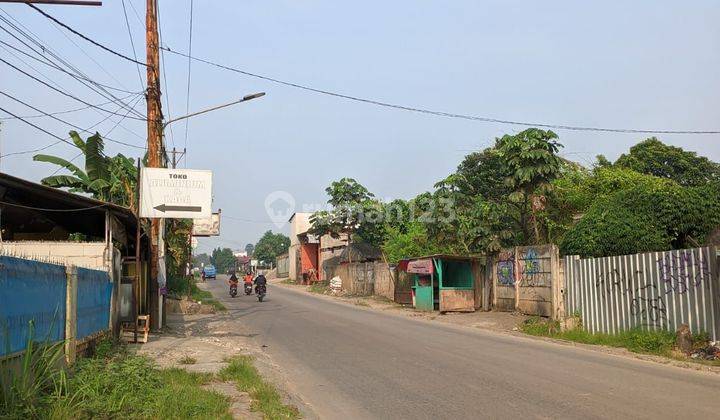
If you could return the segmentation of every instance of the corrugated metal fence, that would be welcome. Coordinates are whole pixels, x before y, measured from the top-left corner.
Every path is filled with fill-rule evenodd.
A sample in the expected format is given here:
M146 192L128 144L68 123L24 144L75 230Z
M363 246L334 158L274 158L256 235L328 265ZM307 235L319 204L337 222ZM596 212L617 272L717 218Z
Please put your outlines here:
M720 336L718 304L719 295L715 247L689 249L597 258L581 258L577 256L566 256L564 260L566 285L565 302L567 314L580 313L585 330L592 332L614 333L634 328L658 330L663 329L674 331L682 324L688 324L693 332L708 332L714 341Z
M65 266L9 256L0 255L0 357L23 351L29 337L31 320L34 325L33 340L43 342L56 342L66 339L66 325L76 325L75 338L80 341L89 336L109 329L110 307L112 285L108 272L81 268L71 268L71 272L77 271L77 284L68 281L68 271ZM76 293L77 309L75 313L68 313L66 304L68 293Z

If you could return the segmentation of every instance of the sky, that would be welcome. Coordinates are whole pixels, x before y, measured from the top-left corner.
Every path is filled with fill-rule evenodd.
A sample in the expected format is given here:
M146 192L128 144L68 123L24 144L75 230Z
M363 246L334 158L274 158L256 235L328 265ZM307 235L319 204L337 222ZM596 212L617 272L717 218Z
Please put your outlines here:
M257 74L333 92L419 108L503 119L555 124L660 130L720 130L720 4L716 1L456 1L449 2L410 0L349 2L301 0L193 0L192 55ZM188 120L187 131L184 121L172 124L166 134L167 147L187 148L188 154L178 167L213 170L214 209L222 209L221 237L200 240L199 253L220 245L239 250L269 229L287 233L287 226L277 227L266 212L266 197L291 196L297 209L324 204L328 183L343 177L353 177L382 199L412 198L451 173L466 154L491 145L496 137L521 131L524 127L449 118L392 109L301 90L212 67L196 61L191 63L189 104L187 92L188 59L165 52L163 60L163 108L166 119L228 102L250 93L267 92L264 97ZM60 28L24 4L2 4L0 16L15 19L38 38L47 51L52 50L97 82L132 92L141 92L145 73L133 63L113 55ZM132 58L133 52L121 0L105 0L102 7L40 6L43 10L102 44ZM564 147L563 156L589 166L598 153L613 159L649 135L556 130ZM0 62L0 90L49 113L76 108L84 105L55 92ZM189 51L190 0L159 0L162 44L175 51ZM21 55L0 48L0 57L92 104L108 101L72 79ZM44 147L57 140L15 119L3 119L0 128L1 155ZM93 128L112 139L140 146L145 143L146 123L114 116ZM33 161L32 153L1 157L0 171L35 181L56 171L53 165ZM659 139L720 161L720 135L658 135ZM144 1L125 0L128 22L139 60L145 62ZM80 127L91 127L108 116L101 111L88 109L57 116ZM28 120L50 132L63 137L72 127L46 117ZM38 113L0 94L0 107L22 116ZM107 141L106 153L139 157L143 150ZM42 152L73 159L79 151L62 142ZM1 29L0 40L26 49ZM139 112L146 113L143 99L134 95Z

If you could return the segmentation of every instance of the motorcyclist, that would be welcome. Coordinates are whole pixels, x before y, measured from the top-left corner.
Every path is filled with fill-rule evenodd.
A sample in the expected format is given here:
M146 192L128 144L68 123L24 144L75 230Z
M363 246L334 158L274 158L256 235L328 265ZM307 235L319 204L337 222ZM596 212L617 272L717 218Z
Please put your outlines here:
M259 286L266 287L267 281L264 275L261 273L255 278L254 283L256 286L256 291Z
M251 272L249 270L245 275L243 279L244 279L244 284L252 284L253 282L253 276Z
M230 276L228 283L232 288L233 286L237 287L239 282L238 279L234 273Z

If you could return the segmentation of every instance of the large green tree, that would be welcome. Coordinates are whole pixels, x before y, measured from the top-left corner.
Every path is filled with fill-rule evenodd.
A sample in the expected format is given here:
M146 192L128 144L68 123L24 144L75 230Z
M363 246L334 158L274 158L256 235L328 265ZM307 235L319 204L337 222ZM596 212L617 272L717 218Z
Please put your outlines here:
M555 132L531 128L514 135L506 135L497 140L496 147L509 173L505 183L513 190L508 196L510 202L517 204L519 215L519 226L524 234L525 240L529 242L539 243L543 242L542 228L539 222L537 213L544 208L546 196L552 188L552 182L561 173L563 160L557 154L562 145L558 141Z
M255 245L250 243L247 243L245 247L245 252L246 252L248 257L251 257L253 254L255 247Z
M254 258L265 263L274 263L277 256L288 252L290 241L289 237L280 233L275 234L271 230L267 230L254 247Z
M230 248L222 248L218 247L213 250L210 259L211 263L216 267L217 272L222 273L235 266L236 259L233 252Z
M335 238L339 238L343 234L347 234L352 241L355 235L359 240L380 246L384 238L384 227L385 207L365 187L352 178L343 178L332 183L325 190L329 197L328 203L332 206L331 210L315 212L310 219L311 226L309 233L320 236L328 234Z
M709 182L720 180L720 165L702 156L698 156L696 152L687 151L679 147L667 145L656 138L651 137L631 147L629 153L621 155L614 164L619 167L631 169L638 172L672 180L684 186L696 186L703 185Z

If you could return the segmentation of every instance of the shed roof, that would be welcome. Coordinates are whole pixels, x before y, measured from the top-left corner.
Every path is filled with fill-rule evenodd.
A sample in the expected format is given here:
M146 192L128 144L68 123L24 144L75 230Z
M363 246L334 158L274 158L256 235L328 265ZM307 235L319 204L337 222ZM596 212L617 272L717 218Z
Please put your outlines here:
M60 227L69 232L78 232L89 236L104 237L105 221L105 214L108 210L128 231L135 232L137 225L137 220L134 213L128 208L32 182L0 172L0 208L2 214L1 221L4 235L9 228L10 233L18 232L41 235L49 232L56 227Z
M340 256L341 262L356 262L378 260L382 258L382 253L380 249L370 244L362 242L350 243L350 245L344 248Z
M418 257L412 257L405 260L412 261L426 259L434 258L438 259L460 261L485 261L486 257L483 255L475 255L465 256L461 255L441 254L434 254L426 256Z

